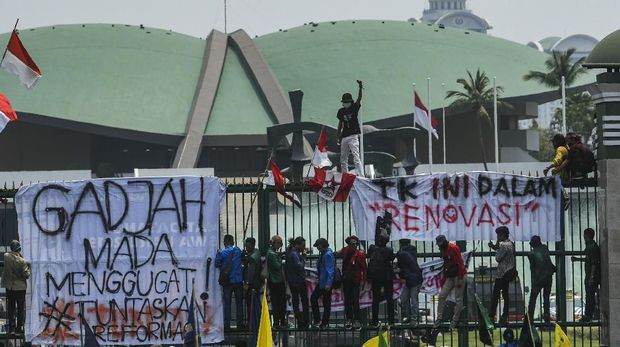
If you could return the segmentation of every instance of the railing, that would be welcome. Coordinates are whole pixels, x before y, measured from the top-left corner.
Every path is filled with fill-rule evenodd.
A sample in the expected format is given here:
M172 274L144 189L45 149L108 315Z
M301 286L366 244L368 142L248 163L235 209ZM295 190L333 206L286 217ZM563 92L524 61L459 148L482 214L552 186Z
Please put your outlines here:
M318 237L325 237L334 251L342 248L346 237L355 233L351 210L348 203L338 203L326 202L300 185L288 185L287 189L298 194L302 202L302 208L295 207L276 193L271 187L259 189L256 179L232 179L226 181L228 188L225 202L220 217L220 235L232 234L240 247L245 237L255 237L261 250L266 250L269 238L276 233L286 240L300 235L306 239L309 248ZM584 242L581 235L584 228L591 227L597 231L597 191L595 182L590 180L569 185L566 189L571 202L564 214L565 220L562 230L563 241L548 245L558 270L554 277L552 296L552 315L566 331L574 346L599 346L600 330L598 320L593 323L578 323L584 304L583 263L571 263L570 256L583 256ZM367 339L376 335L378 331L367 326L370 316L370 309L362 309L362 329L354 331L344 329L344 312L332 312L330 328L324 330L310 329L274 329L274 336L285 346L359 346ZM497 327L493 333L495 345L500 344L502 334L507 327L513 328L517 339L522 325L520 320L524 312L531 284L529 273L529 263L526 258L529 247L528 243L517 242L517 263L519 278L511 284L511 294L510 323L505 327ZM491 271L495 264L494 255L484 241L460 242L460 247L474 252L468 271L469 283L488 307L492 289ZM437 316L436 301L430 296L420 295L421 322L415 326L397 324L390 329L392 346L417 346L418 336L431 328ZM474 315L474 302L467 300L461 322L456 329L442 333L437 340L437 346L483 346L478 337L478 325ZM433 242L418 242L413 243L418 249L420 263L438 258L439 254ZM539 318L540 306L534 318L535 326L540 328L544 346L553 346L553 324L543 324ZM233 329L226 333L226 345L240 345L247 341L247 332ZM9 198L8 208L12 207L11 201L15 193L15 189L0 189L0 198ZM311 249L309 254L310 266L314 263L318 253ZM3 233L7 234L16 222L3 224ZM397 322L400 317L400 309L397 302ZM1 334L0 338L21 338ZM391 245L396 251L399 246L395 243ZM13 212L5 215L15 219ZM369 245L363 242L362 246L367 249ZM292 325L294 321L290 314L289 319Z

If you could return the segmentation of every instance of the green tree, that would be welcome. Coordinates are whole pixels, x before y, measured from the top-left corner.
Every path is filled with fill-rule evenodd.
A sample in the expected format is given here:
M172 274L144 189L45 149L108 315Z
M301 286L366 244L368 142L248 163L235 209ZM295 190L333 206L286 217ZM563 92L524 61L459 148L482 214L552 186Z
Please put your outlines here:
M452 90L447 92L446 99L455 99L450 105L450 107L465 109L469 108L475 115L477 120L479 144L483 163L485 171L488 171L483 135L483 125L491 126L492 122L487 109L492 109L493 105L493 88L489 87L490 81L486 73L477 69L475 76L467 69L467 78L460 78L456 81L461 85L464 91L458 91ZM498 107L507 108L512 107L507 103L502 101L498 101ZM497 86L498 97L504 90L501 86Z
M578 77L588 72L582 65L582 64L586 57L581 58L574 63L571 63L571 58L576 49L572 48L564 52L552 52L551 56L545 61L546 72L540 71L530 71L522 78L527 81L532 80L536 81L545 86L552 88L557 88L559 92L559 96L561 99L561 79L564 75L566 87L574 84Z
M566 124L568 132L574 132L579 134L586 139L591 135L591 132L594 127L594 118L595 114L594 107L591 96L586 93L577 93L568 96L566 102ZM551 129L556 132L562 132L562 110L558 108L555 113L550 125Z

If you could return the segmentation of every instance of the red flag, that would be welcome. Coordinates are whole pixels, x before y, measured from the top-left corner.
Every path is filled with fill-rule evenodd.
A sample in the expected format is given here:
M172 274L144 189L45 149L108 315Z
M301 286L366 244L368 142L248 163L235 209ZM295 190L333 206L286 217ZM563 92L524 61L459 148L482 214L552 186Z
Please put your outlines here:
M289 200L298 207L301 207L301 203L298 197L294 194L285 190L285 179L281 172L279 168L274 161L270 161L271 169L271 176L273 177L273 181L277 191L279 193Z
M312 160L312 165L319 168L328 167L332 166L332 163L328 157L327 149L326 144L326 134L324 129L322 129L318 140Z
M429 112L428 110L419 97L417 93L414 94L415 101L414 110L414 115L415 123L420 125L423 128L428 131L431 126L431 131L435 138L438 139L438 134L436 130L438 123L435 118L431 118L430 125L429 122Z
M8 99L4 94L0 93L0 132L4 130L5 126L10 122L17 120L17 116Z
M0 67L8 72L19 76L21 84L29 88L33 87L41 76L41 72L38 67L28 53L23 45L16 32L13 31L7 46L5 55L0 65Z
M326 171L315 167L314 169L315 173L313 178L308 183L309 188L319 194L323 199L338 202L343 202L347 200L350 191L356 178L353 174L330 171Z

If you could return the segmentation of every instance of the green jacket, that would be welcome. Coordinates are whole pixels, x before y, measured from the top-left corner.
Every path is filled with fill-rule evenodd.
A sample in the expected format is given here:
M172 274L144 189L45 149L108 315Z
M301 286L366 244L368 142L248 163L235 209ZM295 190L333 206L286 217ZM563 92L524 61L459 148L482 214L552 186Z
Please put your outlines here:
M268 269L269 277L269 281L273 283L280 283L284 282L284 278L283 269L282 258L271 248L267 251L266 258Z
M556 269L553 263L552 263L548 248L546 245L541 245L533 248L528 255L528 258L530 263L531 277L532 287L539 286L543 284L552 277Z
M251 288L255 289L259 289L261 286L260 280L261 264L261 259L260 252L256 247L251 253L246 255L244 259L244 283L247 283Z

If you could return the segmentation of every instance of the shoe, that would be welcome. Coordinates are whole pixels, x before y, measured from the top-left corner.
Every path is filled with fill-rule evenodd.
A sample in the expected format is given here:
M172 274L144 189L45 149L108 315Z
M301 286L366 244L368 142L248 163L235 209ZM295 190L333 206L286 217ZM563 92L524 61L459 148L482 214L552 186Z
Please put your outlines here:
M353 328L353 325L351 320L347 320L345 324L345 329L349 330Z
M591 318L590 318L586 316L582 316L580 320L579 321L579 322L584 323L586 323L591 322Z
M311 328L315 329L319 329L321 325L321 323L319 322L314 322L311 324Z
M546 324L550 324L551 320L551 318L549 314L544 314L542 318L543 318L543 320Z
M321 323L318 328L320 329L318 330L324 330L329 328L329 324L325 324Z
M353 323L353 329L357 330L361 330L362 325L360 321L356 320Z
M498 321L498 326L503 326L507 325L508 321L508 320L507 316L502 315L500 318L499 323Z
M422 336L421 341L427 344L432 346L436 345L437 334L435 330L433 330Z

